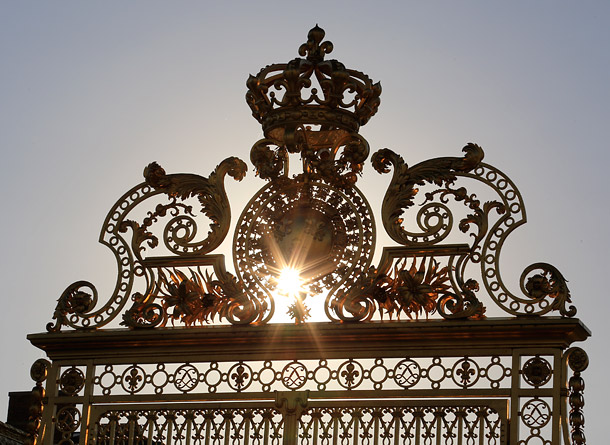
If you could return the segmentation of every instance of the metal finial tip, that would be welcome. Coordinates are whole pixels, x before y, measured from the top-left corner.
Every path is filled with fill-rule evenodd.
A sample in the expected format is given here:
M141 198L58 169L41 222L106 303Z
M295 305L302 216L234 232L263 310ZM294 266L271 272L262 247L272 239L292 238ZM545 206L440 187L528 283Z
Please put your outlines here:
M324 55L332 52L333 46L331 42L327 41L322 43L325 35L325 31L317 25L308 32L308 38L307 42L301 45L299 49L299 55L306 56L308 60L314 63L319 63L324 59Z
M308 40L316 42L317 45L321 42L325 35L325 31L316 24L314 28L311 29L308 33Z

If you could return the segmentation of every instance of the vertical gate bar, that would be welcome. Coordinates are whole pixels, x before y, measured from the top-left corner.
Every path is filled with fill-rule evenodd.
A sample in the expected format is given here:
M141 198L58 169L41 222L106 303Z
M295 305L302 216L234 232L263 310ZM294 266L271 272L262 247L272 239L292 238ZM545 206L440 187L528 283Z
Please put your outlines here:
M92 436L91 434L89 437L89 444L92 445L96 445L97 443L98 436L99 432L99 426L97 421L96 421L93 426Z
M109 441L109 445L114 445L116 440L116 429L117 423L116 419L112 418L115 416L109 416L110 418Z
M335 417L333 419L333 445L337 445L338 443L338 435L339 424L338 419L339 418Z
M354 431L353 436L354 440L353 441L353 445L358 445L359 424L359 420L360 418L356 413L356 408L352 413L352 419L354 427ZM362 409L358 409L358 414L361 414Z
M315 418L313 418L314 425L313 436L314 442L313 440L313 445L317 445L318 441L318 434L319 424L319 420L316 416Z
M135 418L135 414L128 416L129 421L128 426L129 424L128 433L128 443L129 445L133 445L134 441L135 429L135 425L136 421Z
M152 445L152 441L154 429L154 424L152 419L152 415L151 418L148 419L148 432L147 445Z
M249 444L250 426L251 421L253 421L253 417L252 419L246 418L244 418L245 425L244 440L244 445L248 445Z
M394 445L398 445L399 443L399 419L395 412L393 413L394 425Z
M511 385L510 412L509 422L510 428L510 435L511 441L518 442L519 436L519 404L520 382L520 367L521 369L520 363L521 359L520 354L520 350L514 350L512 358Z
M166 445L171 445L172 441L173 428L173 423L171 419L167 419L168 428L167 429Z
M374 445L378 445L379 443L379 416L377 415L375 415L374 420Z
M568 380L569 378L567 361L565 355L561 359L560 368L561 372L560 383L560 415L559 413L563 435L563 444L570 444L570 435L568 423L568 415L569 411L568 406Z
M264 445L268 445L269 443L269 427L270 419L266 418L264 422Z
M458 418L458 441L457 445L462 445L463 443L463 426L465 410L464 412L460 412L460 414Z
M226 417L225 418L225 438L224 443L225 445L229 445L230 427L230 423Z
M205 445L209 445L210 441L210 437L211 419L208 417L206 417L206 420L204 428L205 428Z
M415 445L420 445L421 441L420 439L421 435L421 417L418 412L417 414L416 412L414 413L415 417L416 432L415 435Z
M438 445L442 445L441 441L442 427L442 421L441 417L438 412L435 412L436 420L436 444Z
M81 429L79 441L79 445L84 445L89 443L89 436L91 405L91 399L93 395L93 382L95 367L92 360L85 361L86 368L85 375L85 382L83 396L81 424Z
M52 445L54 441L55 425L56 403L58 380L58 372L59 366L56 362L52 362L50 369L49 368L45 389L45 394L47 402L43 409L41 424L43 427L42 435L37 442L46 445Z
M192 419L191 416L187 414L187 416L185 416L186 420L186 428L185 445L190 445L191 443L192 429L192 424L194 420L194 416Z
M552 409L551 413L552 417L551 421L552 427L552 445L560 445L561 421L561 380L562 374L561 370L562 364L562 360L560 351L555 351L553 355L553 372L552 376L553 380L553 388Z
M478 416L479 432L479 444L481 445L485 445L484 438L485 440L484 433L484 426L485 416L481 415Z

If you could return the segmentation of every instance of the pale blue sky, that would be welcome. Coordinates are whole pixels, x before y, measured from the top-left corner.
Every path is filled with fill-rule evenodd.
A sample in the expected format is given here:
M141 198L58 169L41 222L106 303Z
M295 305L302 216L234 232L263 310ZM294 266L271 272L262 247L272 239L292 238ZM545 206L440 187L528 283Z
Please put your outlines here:
M433 2L162 2L18 2L0 1L0 139L4 200L1 234L3 299L1 352L13 365L2 367L0 382L0 419L5 420L8 391L30 389L29 366L41 354L24 339L28 333L43 331L65 286L83 278L96 284L103 298L114 286L114 258L97 240L105 214L119 196L141 180L142 168L155 159L170 172L193 172L207 175L222 159L232 154L247 160L251 145L262 135L244 100L246 77L268 63L290 61L312 25L319 23L335 46L333 57L383 83L381 110L362 131L374 151L385 146L399 152L410 165L433 156L455 156L467 141L479 143L487 151L485 160L507 173L522 190L530 221L509 239L502 259L518 272L534 261L547 261L558 267L568 279L579 316L595 334L585 347L592 361L586 376L586 432L591 443L603 443L603 408L610 395L606 379L609 300L605 294L609 250L607 182L610 116L610 3L601 1ZM230 184L236 215L260 182Z

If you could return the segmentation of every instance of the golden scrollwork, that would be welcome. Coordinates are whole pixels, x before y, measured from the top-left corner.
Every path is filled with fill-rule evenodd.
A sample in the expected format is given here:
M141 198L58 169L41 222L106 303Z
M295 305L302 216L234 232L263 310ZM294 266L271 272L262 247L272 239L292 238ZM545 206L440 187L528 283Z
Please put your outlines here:
M225 158L208 177L191 174L168 174L155 161L144 169L145 182L128 191L109 212L99 240L114 252L119 268L115 290L107 302L99 305L97 289L88 281L79 281L67 287L59 299L49 331L58 331L64 326L80 329L100 328L122 313L122 324L136 329L179 324L187 327L223 321L235 324L263 324L272 319L279 294L293 298L287 313L297 324L311 317L310 304L323 304L326 317L335 322L430 318L479 320L486 317L485 297L513 316L539 316L554 311L569 318L576 314L564 277L554 266L540 262L526 267L518 284L522 295L512 292L500 277L500 251L508 235L526 221L523 200L513 181L496 168L483 162L484 150L474 142L464 145L462 157L439 157L409 166L399 154L384 147L370 158L375 171L384 174L394 170L380 209L384 230L397 245L384 247L379 263L371 268L376 236L373 211L356 184L370 153L369 142L357 132L375 114L380 103L381 86L366 75L325 58L334 48L317 25L309 32L307 42L298 49L300 56L284 64L271 64L247 80L246 100L265 135L250 149L250 160L258 176L267 182L243 209L235 230L232 253L235 273L225 271L224 256L213 253L227 236L232 216L224 184L226 175L241 181L248 166L236 157ZM285 292L280 285L285 268L295 272L295 289ZM198 232L202 217L210 227L206 237Z
M369 142L357 132L376 112L382 87L363 74L326 57L334 48L317 25L290 63L270 65L248 79L246 99L264 134L250 149L250 162L263 183L240 212L232 240L230 272L221 253L232 222L225 179L242 180L249 166L235 156L225 159L207 176L168 173L154 161L144 169L144 181L125 193L108 212L99 240L114 253L118 268L115 288L106 301L90 281L75 281L61 294L47 332L27 337L53 361L37 360L30 370L34 381L27 444L125 443L339 443L545 443L584 444L584 372L590 362L584 350L571 345L591 335L575 314L565 277L551 264L537 262L525 268L513 291L501 279L500 254L512 231L526 222L524 202L515 184L500 170L483 162L483 148L471 142L464 147L462 156L429 159L409 166L400 154L386 148L374 152L370 163L379 174L392 173L386 193L373 197L380 203L382 224L390 240L373 264L377 234L373 210L357 182L370 154ZM285 312L295 324L265 324L277 320L276 313ZM114 320L127 329L100 329ZM497 308L514 317L491 318ZM307 323L326 317L330 323ZM63 328L81 332L60 333Z
M431 243L439 242L446 237L448 226L444 220L449 216L441 216L435 225L429 225L429 218L423 218L423 224L421 220L424 213L420 213L418 220L422 233L414 233L403 228L401 215L408 208L414 205L414 200L419 190L415 187L426 183L433 183L439 186L452 184L456 179L456 172L471 170L479 164L483 158L484 154L480 146L470 143L462 150L467 154L462 158L451 157L431 159L417 164L409 168L401 156L388 149L382 149L375 153L372 158L373 167L380 173L388 173L390 164L394 167L393 177L384 197L382 208L382 220L387 233L395 242L405 245L416 242Z
M47 325L48 331L58 331L63 326L88 329L100 327L108 323L118 315L128 301L135 279L143 277L147 280L145 293L136 292L131 296L135 304L124 315L124 322L130 326L158 326L165 318L157 304L149 300L156 298L153 294L156 284L155 268L147 267L144 253L159 248L158 236L151 231L160 221L164 221L163 235L164 245L170 253L183 257L196 257L195 263L213 263L220 282L217 287L229 290L235 303L223 312L228 318L234 319L230 314L241 314L235 320L244 318L251 321L257 317L244 316L251 304L236 296L238 287L216 257L213 261L205 255L217 247L227 235L230 223L230 208L223 181L226 174L240 181L245 175L247 168L245 163L237 158L232 157L223 161L208 178L197 175L185 174L168 175L158 164L152 163L144 170L145 182L134 187L119 199L108 215L102 229L100 241L111 249L115 255L118 267L117 281L113 295L102 307L97 307L98 293L94 285L86 281L78 281L67 287L59 299L53 317L56 321ZM201 213L211 221L207 238L197 240L197 224L193 206L183 203L190 198L195 198L201 207ZM170 202L157 204L140 223L129 218L131 211L145 201L150 201L164 194ZM169 256L163 264L171 267L173 259ZM127 235L130 230L131 240Z

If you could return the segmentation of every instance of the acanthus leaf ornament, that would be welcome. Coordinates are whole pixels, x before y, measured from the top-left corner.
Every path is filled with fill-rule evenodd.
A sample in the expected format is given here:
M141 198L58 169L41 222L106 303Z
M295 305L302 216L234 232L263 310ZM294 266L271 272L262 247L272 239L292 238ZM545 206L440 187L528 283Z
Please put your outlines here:
M566 307L566 305L572 301L567 282L561 273L552 265L545 263L536 263L527 267L523 272L520 279L522 292L534 302L543 301L547 298L551 298L550 308L554 310L558 310L562 316L572 317L576 315L576 308L573 306ZM538 270L539 274L531 275L531 272Z
M451 184L456 180L456 173L470 171L480 163L484 156L483 150L477 144L469 143L462 149L467 154L462 158L451 157L430 159L419 163L409 168L401 156L388 149L382 149L375 153L372 158L373 167L380 173L388 173L390 164L395 168L392 179L384 198L382 206L382 220L387 233L395 242L405 245L415 242L421 242L422 235L406 231L402 226L403 220L401 216L403 212L414 204L414 199L418 192L417 185L423 185L427 182L435 184L439 186ZM434 231L429 230L424 235L438 235L438 230L435 226Z
M223 181L226 174L239 181L246 175L247 165L237 157L230 157L221 162L211 175L207 178L192 174L178 174L166 175L165 171L155 161L144 169L145 181L156 190L161 191L172 197L177 197L183 200L192 197L197 197L201 204L201 211L211 220L209 236L202 241L192 242L196 234L196 230L188 223L193 220L190 216L180 217L175 217L165 230L164 239L167 247L176 254L188 254L196 252L200 254L208 253L218 247L227 235L231 216L230 208ZM178 233L184 231L183 236Z
M230 222L230 208L223 181L226 174L240 181L247 171L246 164L238 158L232 157L225 160L206 178L198 175L182 174L167 175L157 163L151 163L145 170L146 183L139 184L123 195L110 211L102 228L100 240L114 252L118 266L117 282L112 297L102 306L97 308L97 289L90 282L78 281L71 285L62 293L53 316L56 321L47 325L48 331L58 331L63 326L88 329L100 327L108 323L118 315L127 302L136 278L145 277L147 281L145 293L135 292L131 295L134 305L122 316L127 326L159 326L165 318L162 306L153 301L152 293L156 281L155 268L147 267L144 253L154 251L158 246L158 236L153 233L153 227L168 219L163 230L163 237L166 248L175 255L196 257L195 263L210 264L223 281L230 281L230 275L224 269L224 260L214 256L209 257L205 254L219 246L228 233ZM252 305L247 298L235 297L226 311L226 318L239 323L241 319L254 320L250 309ZM194 241L197 233L196 215L192 206L179 202L195 197L201 207L201 213L209 218L211 222L208 237L200 241ZM164 194L169 198L169 204L157 204L140 223L128 217L135 207L148 200L153 200ZM175 259L155 259L171 267ZM131 241L125 237L131 232Z
M218 321L225 319L234 324L248 324L260 321L261 316L267 312L266 302L249 298L244 293L242 287L232 274L224 272L221 277L215 277L199 269L188 268L188 275L179 270L158 269L157 273L158 279L154 288L148 295L137 294L134 299L134 304L124 315L122 324L131 327L141 328L162 326L166 326L169 320L173 326L176 321L181 323L188 327L214 322L216 316Z
M407 258L396 264L391 271L385 273L374 268L370 268L367 273L360 278L352 288L336 296L331 303L332 308L341 321L369 321L378 312L381 320L385 315L390 319L395 318L399 321L402 313L410 319L418 319L422 314L427 318L436 311L438 297L448 291L450 287L447 267L439 267L439 263L432 258L428 260L424 257L417 266L417 258L412 259L410 267L407 268Z

